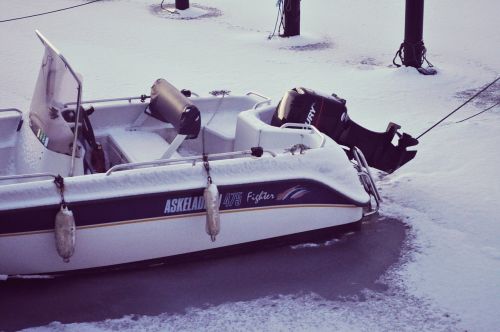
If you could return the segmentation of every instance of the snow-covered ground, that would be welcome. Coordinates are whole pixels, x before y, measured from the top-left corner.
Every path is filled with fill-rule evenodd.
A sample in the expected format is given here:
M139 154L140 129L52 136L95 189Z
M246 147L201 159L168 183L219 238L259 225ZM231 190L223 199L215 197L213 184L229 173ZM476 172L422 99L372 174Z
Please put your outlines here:
M38 28L56 45L84 77L84 99L141 95L148 92L155 79L164 77L180 88L188 88L201 94L216 89L229 89L234 94L255 90L278 100L287 89L300 86L336 93L347 100L351 118L374 130L383 131L389 121L400 123L405 131L417 135L465 100L472 90L480 88L500 75L500 2L496 0L451 0L427 1L424 35L429 60L435 64L439 72L437 76L423 76L408 68L395 69L389 65L403 38L404 0L369 1L329 0L302 0L302 37L268 40L276 15L276 0L233 1L229 0L199 1L204 8L192 11L194 17L205 11L211 15L192 20L170 19L158 9L160 0L123 0L100 2L64 12L18 21L0 23L0 108L16 107L27 111L43 49L33 32ZM64 330L194 330L198 329L271 330L446 330L495 331L500 325L500 205L500 177L496 169L500 159L500 106L465 122L454 123L500 101L500 84L496 84L478 100L457 113L421 139L416 159L392 175L381 175L378 184L385 200L380 213L400 218L411 227L410 243L400 265L389 271L385 277L399 294L369 294L366 301L326 301L311 295L229 303L206 309L194 309L183 315L162 315L65 326ZM76 0L0 1L0 20L82 3ZM63 330L59 323L38 330Z

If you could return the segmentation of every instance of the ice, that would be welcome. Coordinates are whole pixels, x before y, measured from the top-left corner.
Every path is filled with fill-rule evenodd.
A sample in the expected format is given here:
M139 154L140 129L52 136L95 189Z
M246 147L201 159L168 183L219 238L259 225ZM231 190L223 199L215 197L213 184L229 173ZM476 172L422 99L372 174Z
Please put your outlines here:
M32 279L51 279L55 278L55 276L47 275L15 275L10 277L10 278L15 279L23 279L27 280Z
M303 243L295 245L290 246L290 248L295 250L298 249L312 248L327 247L333 245L338 242L340 241L340 239L334 238L335 239L328 240L322 243ZM354 233L350 232L350 233L343 234L346 236L354 234Z
M340 241L339 239L331 239L333 240L329 240L324 242L324 246L330 246Z
M311 248L315 248L320 247L320 244L314 243L301 243L303 244L293 245L289 247L292 249L296 249Z
M233 331L378 331L400 331L435 330L444 331L451 330L457 318L446 312L442 312L428 304L403 293L396 293L386 296L371 292L365 292L363 301L354 298L335 301L328 301L314 294L299 296L283 296L267 297L252 301L229 303L201 309L192 308L183 314L164 314L157 316L126 316L120 319L103 321L95 323L65 324L56 322L44 327L23 330L33 332L56 331L87 331L91 332L120 331L190 331L199 330L201 326L204 331L219 331L229 329Z

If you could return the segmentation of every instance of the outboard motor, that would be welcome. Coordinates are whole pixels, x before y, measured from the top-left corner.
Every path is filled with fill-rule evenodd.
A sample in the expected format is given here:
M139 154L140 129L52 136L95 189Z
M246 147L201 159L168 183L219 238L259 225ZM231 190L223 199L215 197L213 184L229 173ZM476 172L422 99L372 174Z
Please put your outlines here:
M346 101L333 94L329 97L304 88L296 88L287 92L280 102L272 119L272 126L280 126L286 123L301 123L313 125L339 144L350 148L357 147L362 151L366 158L368 165L388 173L391 173L415 157L417 151L408 151L407 147L418 145L418 140L405 133L399 133L400 126L390 122L386 132L373 132L352 121L347 114ZM399 137L398 146L393 146L392 141L396 133ZM352 156L348 151L348 155L351 160Z
M172 124L180 135L186 135L188 139L193 139L197 137L201 126L201 120L200 113L197 107L176 88L164 79L156 80L151 89L151 99L149 107L151 111L151 115L161 120Z

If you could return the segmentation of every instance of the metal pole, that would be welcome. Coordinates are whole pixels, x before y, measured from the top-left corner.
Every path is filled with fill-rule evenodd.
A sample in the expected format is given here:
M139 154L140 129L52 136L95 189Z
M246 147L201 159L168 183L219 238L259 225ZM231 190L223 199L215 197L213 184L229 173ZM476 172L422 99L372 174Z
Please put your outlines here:
M404 66L416 68L420 73L427 75L432 75L438 72L432 68L423 68L422 66L424 61L426 61L425 57L426 51L423 40L424 5L424 0L406 0L405 15L405 32L404 41L398 53Z
M424 0L406 0L405 19L405 33L403 51L403 60L402 58L403 65L418 68L422 67L423 61L424 46L423 39L423 28L424 6Z
M189 0L175 0L175 8L179 10L184 10L189 8Z
M283 16L284 22L283 21L284 31L281 37L288 37L300 35L300 0L284 0Z

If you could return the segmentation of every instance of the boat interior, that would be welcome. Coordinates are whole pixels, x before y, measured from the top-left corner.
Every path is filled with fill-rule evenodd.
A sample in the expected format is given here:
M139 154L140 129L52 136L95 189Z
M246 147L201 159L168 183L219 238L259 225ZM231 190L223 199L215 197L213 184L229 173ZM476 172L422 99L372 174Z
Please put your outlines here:
M82 100L82 83L80 77L61 54L40 32L36 33L45 47L45 51L30 107L29 120L25 113L23 126L23 113L16 109L0 109L0 175L47 173L73 176L105 172L117 165L150 162L155 160L178 159L194 156L221 154L247 150L258 146L268 150L285 149L299 143L311 149L325 145L325 136L312 126L287 124L280 128L269 125L276 108L270 105L271 100L265 96L252 92L239 96L231 96L228 91L212 91L211 96L203 97L186 90L180 91L164 79L160 79L153 83L150 96L127 97L86 101ZM23 130L33 134L21 135Z
M243 124L237 131L238 121L245 121L245 117L237 118L241 112L256 108L252 115L257 119L270 123L274 108L268 108L257 109L263 100L257 101L253 94L245 96L193 97L189 100L200 112L200 130L191 136L178 133L180 129L172 123L163 121L152 115L149 111L149 103L137 101L119 103L115 102L107 106L105 102L91 108L92 114L89 118L92 122L95 139L102 147L104 153L106 170L119 164L147 162L162 159L178 159L206 154L219 154L248 149L255 145L245 141L248 135L243 135ZM96 172L90 160L91 154L87 153L85 164L86 172ZM91 146L87 142L85 150L91 150Z

